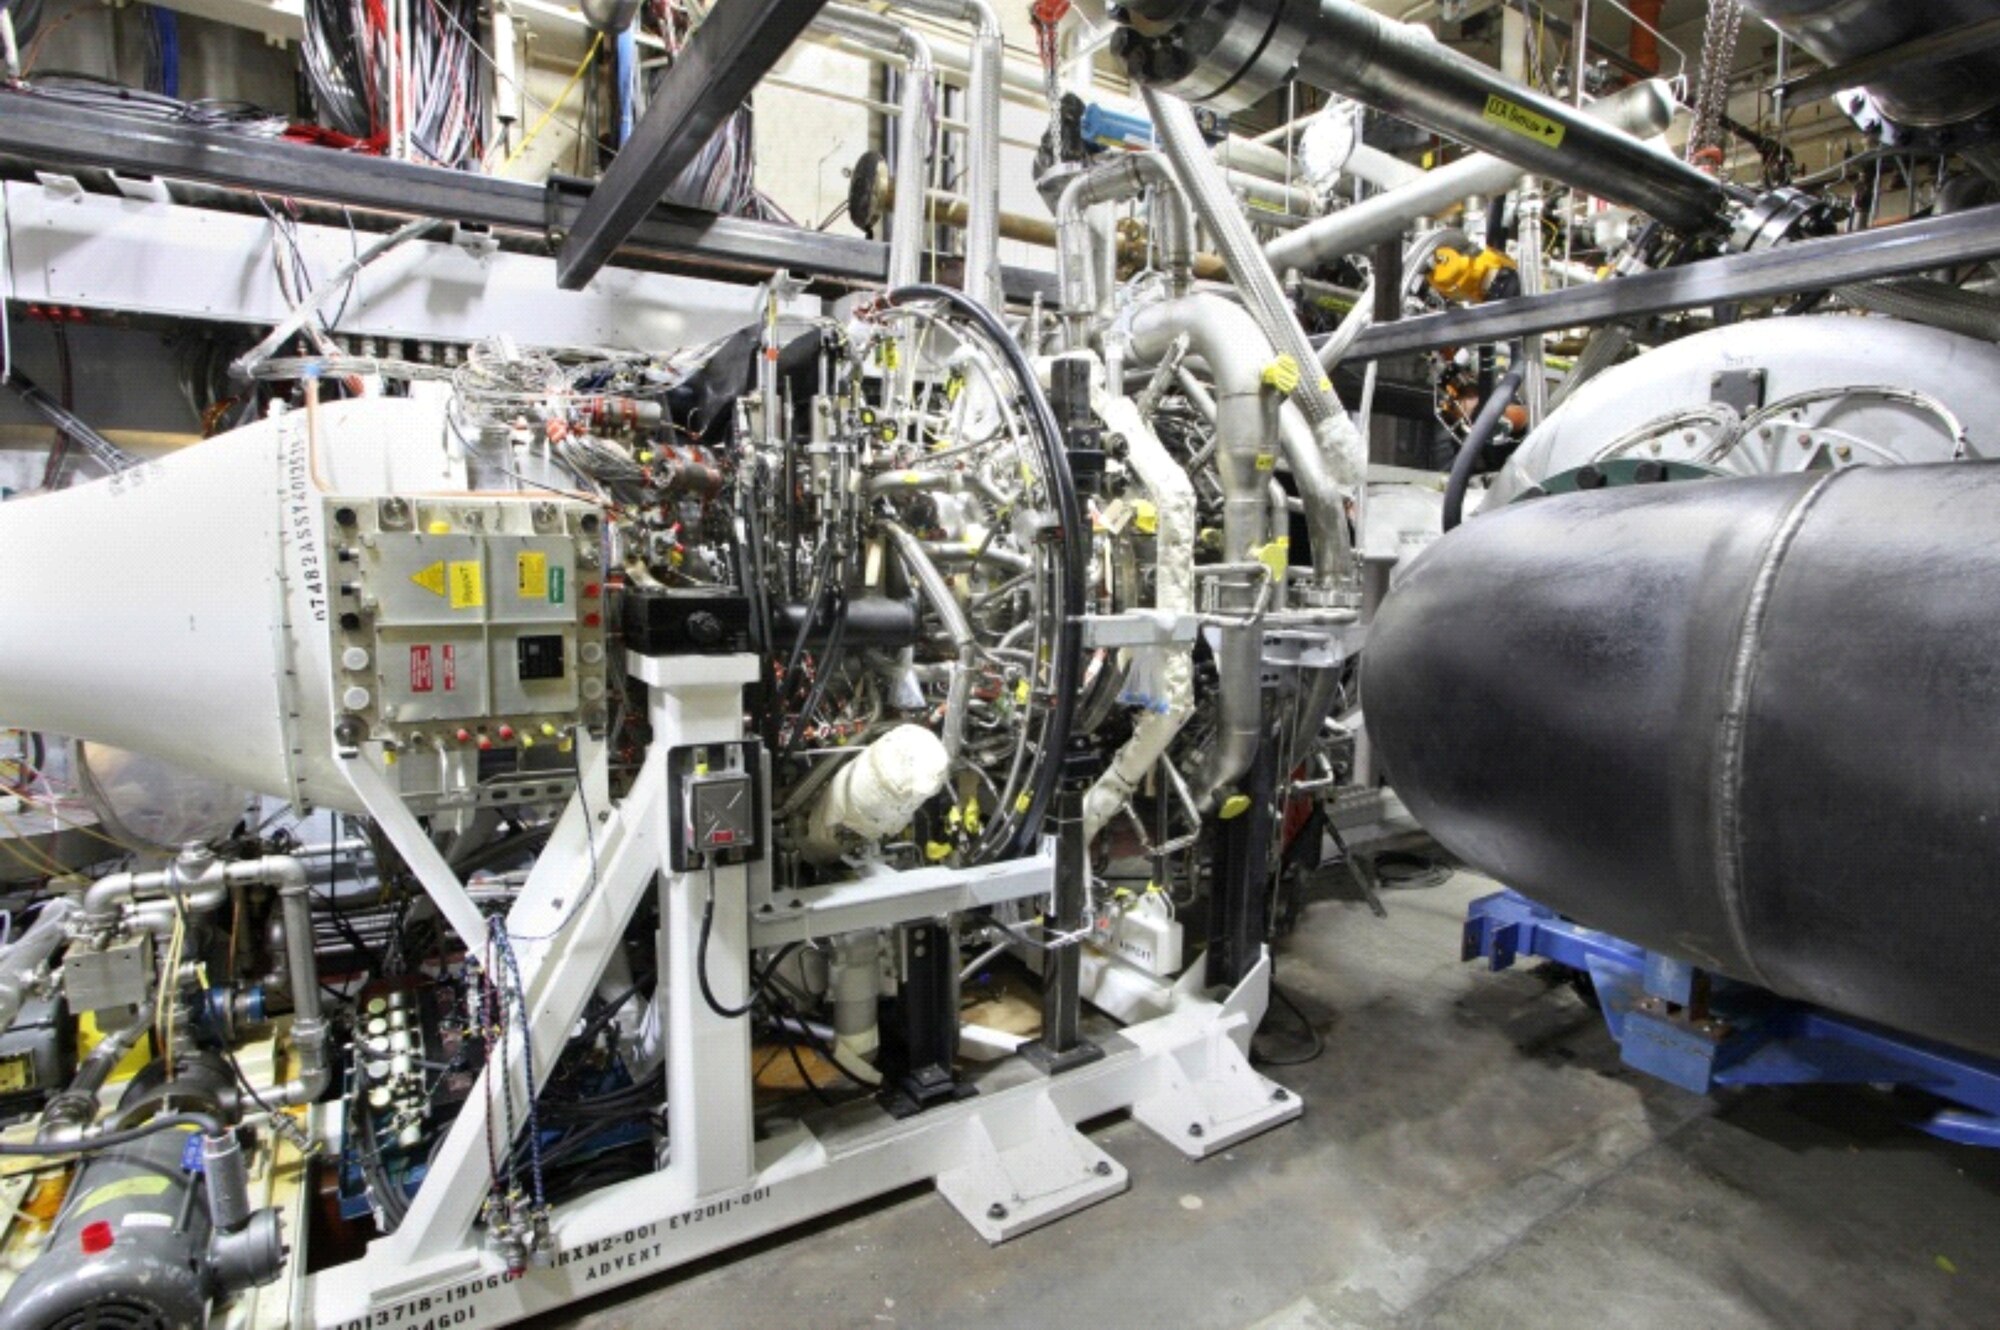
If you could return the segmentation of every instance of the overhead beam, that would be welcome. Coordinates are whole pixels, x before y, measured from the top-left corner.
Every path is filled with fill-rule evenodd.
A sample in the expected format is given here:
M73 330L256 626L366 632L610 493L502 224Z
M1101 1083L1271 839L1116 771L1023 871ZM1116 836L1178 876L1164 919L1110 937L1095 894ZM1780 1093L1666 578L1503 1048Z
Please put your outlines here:
M431 216L535 239L574 228L588 181L558 188L191 126L166 124L0 91L0 155L53 171L104 170L128 177L159 178L400 216ZM625 242L620 261L654 260L699 268L714 275L758 278L778 269L844 282L881 284L887 277L887 245L861 237L712 214L662 203L651 208ZM1018 268L1004 270L1006 293L1017 301L1056 294L1052 275Z
M1714 305L1824 289L2000 257L2000 204L1879 229L1802 242L1767 250L1715 258L1682 266L1373 326L1361 334L1343 360L1359 361L1510 340L1521 336L1631 320Z
M660 92L595 188L563 241L557 257L558 284L566 290L579 290L603 267L665 195L667 191L824 6L826 0L728 0L713 7L669 69Z

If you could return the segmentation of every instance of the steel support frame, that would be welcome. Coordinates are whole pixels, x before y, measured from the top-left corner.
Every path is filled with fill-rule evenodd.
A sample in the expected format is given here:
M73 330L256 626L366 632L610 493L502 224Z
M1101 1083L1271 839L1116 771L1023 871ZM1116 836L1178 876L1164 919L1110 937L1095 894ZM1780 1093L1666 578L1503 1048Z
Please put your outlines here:
M559 181L541 185L187 126L158 124L0 91L0 156L55 170L96 169L131 179L178 181L400 216L435 216L468 226L545 239L572 229L590 191L589 182ZM712 214L660 202L648 212L619 249L620 261L648 258L759 280L786 269L842 282L880 285L887 277L887 245L869 239ZM1015 268L1003 273L1007 294L1016 300L1055 294L1053 276ZM176 199L199 207L199 196Z
M1723 1086L1838 1084L1903 1085L1926 1091L1953 1105L1912 1123L1926 1133L1965 1144L2000 1148L2000 1062L1771 994L1575 923L1509 890L1472 901L1463 930L1462 960L1485 959L1493 971L1508 969L1522 956L1536 956L1589 977L1611 1034L1626 1064L1698 1094Z
M932 916L941 907L1050 891L1054 864L1047 844L1018 871L974 870L954 897L940 869L903 874L903 911L895 911L884 874L865 878L853 893L752 924L743 867L717 869L715 913L706 957L695 957L706 875L670 871L666 850L672 801L664 754L674 746L740 738L742 685L755 677L752 656L633 658L633 673L647 684L655 745L625 801L610 802L602 745L580 752L585 778L507 918L520 958L534 1044L546 1051L560 1048L649 888L661 892L662 1017L667 1036L671 1152L666 1167L554 1208L547 1262L511 1272L474 1225L488 1188L486 1076L466 1100L400 1227L357 1260L300 1280L284 1311L258 1312L254 1330L283 1325L362 1330L380 1326L491 1326L517 1321L926 1179L990 1242L1000 1242L1126 1190L1128 1174L1076 1127L1122 1108L1190 1159L1201 1159L1300 1115L1301 1100L1249 1066L1249 1042L1268 1005L1270 966L1265 955L1222 1001L1209 999L1201 961L1163 997L1164 1013L1108 1039L1101 1059L1051 1077L1017 1057L980 1073L972 1097L896 1122L870 1101L842 1105L776 1138L754 1138L748 1021L717 1016L696 993L700 961L724 1004L746 999L750 948L773 937ZM462 936L483 937L484 920L368 753L349 758L350 777L431 896ZM496 1065L522 1099L531 1080L518 1036ZM533 1080L545 1080L555 1059L537 1057Z
M588 198L564 239L557 257L558 284L574 291L588 283L643 221L687 167L826 4L826 0L735 0L710 10L668 72L663 87Z
M1916 273L2000 257L2000 204L1886 228L1795 243L1771 249L1715 258L1657 271L1372 326L1361 334L1343 360L1352 362L1509 340L1526 335L1631 320L1712 305L1770 297Z

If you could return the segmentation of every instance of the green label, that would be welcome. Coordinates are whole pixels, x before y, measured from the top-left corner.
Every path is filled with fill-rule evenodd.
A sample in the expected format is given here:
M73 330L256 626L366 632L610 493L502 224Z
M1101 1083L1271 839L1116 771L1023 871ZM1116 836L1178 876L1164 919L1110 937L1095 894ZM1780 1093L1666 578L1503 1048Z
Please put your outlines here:
M1563 125L1531 109L1496 95L1488 97L1482 118L1551 147L1560 147L1566 132Z
M547 578L548 598L551 605L560 605L566 602L566 581L565 570L559 566L548 569Z

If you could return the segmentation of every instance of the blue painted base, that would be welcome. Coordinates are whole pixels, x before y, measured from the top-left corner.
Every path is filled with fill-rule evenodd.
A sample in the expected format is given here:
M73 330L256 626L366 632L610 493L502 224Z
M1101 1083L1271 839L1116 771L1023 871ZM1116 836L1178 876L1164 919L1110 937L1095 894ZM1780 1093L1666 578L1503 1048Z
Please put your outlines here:
M1511 891L1473 901L1464 926L1463 959L1486 959L1494 971L1509 968L1519 956L1536 956L1590 977L1608 1026L1628 1065L1699 1094L1720 1086L1858 1083L1914 1087L1953 1104L1914 1124L1935 1136L1977 1146L2000 1147L2000 1063L1771 994L1573 923Z

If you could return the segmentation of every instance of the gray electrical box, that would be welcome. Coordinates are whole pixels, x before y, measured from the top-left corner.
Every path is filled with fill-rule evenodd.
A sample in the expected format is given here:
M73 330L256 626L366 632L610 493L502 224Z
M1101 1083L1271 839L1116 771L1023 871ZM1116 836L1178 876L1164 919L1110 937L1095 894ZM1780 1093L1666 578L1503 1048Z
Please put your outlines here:
M152 940L148 933L132 939L118 940L102 948L71 947L64 957L63 970L64 991L71 1009L80 1012L140 1005L151 998L155 985Z

